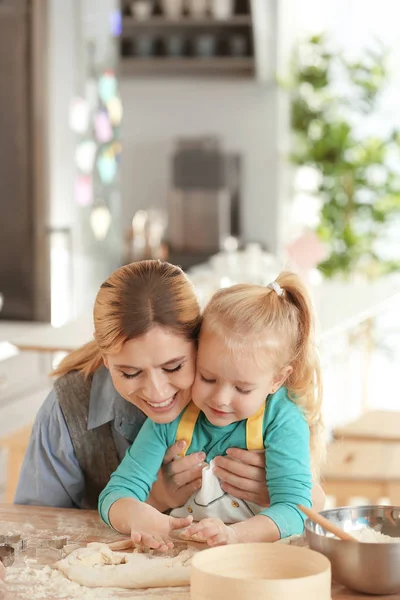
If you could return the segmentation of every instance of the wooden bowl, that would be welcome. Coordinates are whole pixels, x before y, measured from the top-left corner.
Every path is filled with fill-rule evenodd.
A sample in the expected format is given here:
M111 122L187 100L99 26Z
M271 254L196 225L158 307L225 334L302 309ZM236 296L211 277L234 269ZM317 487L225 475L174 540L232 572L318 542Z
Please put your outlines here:
M226 598L233 600L244 600L260 598L264 600L309 600L314 597L320 600L331 600L331 569L329 560L319 553L303 548L276 544L260 543L229 545L205 550L195 555L192 560L191 581L191 600L219 600Z

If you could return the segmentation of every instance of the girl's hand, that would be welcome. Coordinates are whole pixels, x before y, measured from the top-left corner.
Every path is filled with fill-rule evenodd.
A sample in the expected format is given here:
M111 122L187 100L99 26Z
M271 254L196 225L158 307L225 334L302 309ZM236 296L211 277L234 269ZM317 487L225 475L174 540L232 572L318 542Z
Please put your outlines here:
M191 515L184 518L177 518L158 513L152 511L151 517L147 518L141 514L140 523L133 523L131 529L131 538L133 542L147 548L159 550L161 552L165 552L174 547L174 545L169 536L174 530L184 528L190 525L193 519Z
M175 508L184 505L185 503L196 490L200 489L202 481L202 470L204 466L205 453L196 453L174 460L185 446L185 442L180 441L176 443L167 450L164 458L163 465L158 474L158 480L154 483L149 497L147 502L162 512L168 509Z
M221 486L224 491L242 500L253 502L261 506L268 506L270 502L266 481L265 453L235 448L227 449L227 456L219 456L214 459L215 465L214 472L221 481Z
M222 520L215 518L205 518L199 522L188 527L185 531L185 537L195 537L195 540L201 542L203 541L210 546L224 545L227 544L238 543L236 532L232 527L224 524Z

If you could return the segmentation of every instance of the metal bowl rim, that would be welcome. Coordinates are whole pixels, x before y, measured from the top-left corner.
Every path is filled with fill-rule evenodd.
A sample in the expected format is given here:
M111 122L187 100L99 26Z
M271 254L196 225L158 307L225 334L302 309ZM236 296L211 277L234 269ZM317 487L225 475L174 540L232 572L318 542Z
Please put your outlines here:
M358 506L344 506L325 510L318 513L328 519L329 514L342 510L357 510L390 509L397 509L400 511L400 505L362 505ZM314 535L322 539L327 539L331 542L336 544L344 541L339 539L318 533L311 528L311 524L315 524L311 519L307 518L305 522L305 529L306 535ZM371 542L348 541L349 544L361 544L368 547L372 546L376 547L378 544ZM391 548L399 548L400 541L398 544L394 543L390 544L384 544L384 547Z

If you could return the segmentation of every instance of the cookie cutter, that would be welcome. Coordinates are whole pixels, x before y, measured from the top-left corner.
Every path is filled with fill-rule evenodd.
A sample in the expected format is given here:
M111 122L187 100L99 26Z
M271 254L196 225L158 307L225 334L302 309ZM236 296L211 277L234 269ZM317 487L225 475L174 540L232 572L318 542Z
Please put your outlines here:
M0 544L0 562L6 567L10 566L14 563L15 555L15 551L14 547L8 544Z
M53 549L62 550L68 541L68 537L55 537L46 539L42 538L38 539L34 545L37 548L49 548Z
M7 545L11 546L16 550L22 550L24 547L24 540L22 539L20 534L3 534L5 535L0 535L0 545Z

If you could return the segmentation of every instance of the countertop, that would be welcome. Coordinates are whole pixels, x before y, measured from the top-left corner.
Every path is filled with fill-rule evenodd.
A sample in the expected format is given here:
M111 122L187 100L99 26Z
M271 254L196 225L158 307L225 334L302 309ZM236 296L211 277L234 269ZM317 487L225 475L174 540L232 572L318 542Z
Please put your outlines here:
M57 328L52 326L48 323L44 323L0 320L0 342L8 342L22 350L26 350L52 352L63 351L68 352L80 346L93 339L93 319L91 313L84 313L78 318L69 322L62 326Z
M387 277L373 283L363 283L327 281L310 289L314 300L318 323L318 332L323 341L335 334L355 326L364 320L382 312L388 307L400 303L400 281L398 277ZM22 350L31 350L48 352L65 351L70 351L93 339L93 319L90 311L60 327L56 328L46 323L16 322L0 320L0 342L9 342Z
M61 559L61 551L41 548L36 550L32 549L38 540L50 540L54 537L67 536L69 544L76 543L83 545L91 541L112 542L120 536L102 523L96 511L90 511L0 504L0 534L19 533L27 542L28 550L18 556L13 566L8 568L7 583L10 598L17 600L39 599L55 600L61 596L60 590L57 591L57 580L49 574L44 574L37 569ZM66 600L74 598L94 599L101 598L144 598L151 600L162 598L170 600L190 600L189 588L169 589L167 594L165 589L139 590L122 590L112 591L105 589L89 590L67 581L62 589L62 596ZM332 585L332 600L350 600L372 597L351 592L338 585ZM373 596L377 600L400 600L400 594L388 596ZM25 566L24 557L30 562L30 566ZM35 576L36 570L40 576Z

